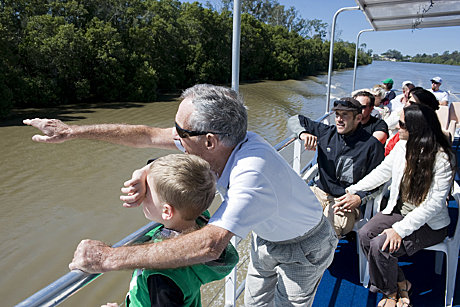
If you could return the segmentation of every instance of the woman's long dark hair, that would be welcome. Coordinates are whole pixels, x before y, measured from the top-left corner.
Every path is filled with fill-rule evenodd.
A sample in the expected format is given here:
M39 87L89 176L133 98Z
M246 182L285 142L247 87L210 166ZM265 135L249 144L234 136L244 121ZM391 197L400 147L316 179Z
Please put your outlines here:
M404 108L405 125L409 135L406 147L406 166L401 186L401 189L403 201L407 201L417 206L421 204L425 199L432 184L434 167L437 153L441 150L448 155L452 170L454 170L455 160L451 145L448 139L441 129L440 123L436 114L432 109L424 105L414 104Z
M432 92L429 91L421 87L416 87L412 89L411 89L408 95L412 95L417 102L418 103L426 105L430 107L435 111L439 109L439 102Z

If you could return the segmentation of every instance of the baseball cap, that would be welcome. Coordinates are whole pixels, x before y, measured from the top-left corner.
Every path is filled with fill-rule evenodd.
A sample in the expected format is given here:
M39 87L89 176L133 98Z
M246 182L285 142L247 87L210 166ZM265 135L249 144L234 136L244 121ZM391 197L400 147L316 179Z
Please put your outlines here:
M407 80L403 82L402 83L402 87L406 86L408 84L413 84L412 81Z
M331 109L334 111L339 110L350 111L354 111L361 112L362 110L362 106L360 102L355 99L351 97L345 97L338 100L334 101L334 107Z
M434 77L430 80L430 81L438 83L442 83L442 78L438 76Z
M393 84L393 82L394 84L393 79L389 78L386 79L381 82L384 84L390 83Z

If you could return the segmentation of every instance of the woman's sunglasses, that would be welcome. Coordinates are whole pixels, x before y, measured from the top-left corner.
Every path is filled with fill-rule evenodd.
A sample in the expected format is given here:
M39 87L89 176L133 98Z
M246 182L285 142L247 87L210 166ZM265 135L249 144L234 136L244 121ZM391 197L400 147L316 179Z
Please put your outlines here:
M400 128L402 129L406 129L406 125L404 121L403 123L400 119L398 122Z

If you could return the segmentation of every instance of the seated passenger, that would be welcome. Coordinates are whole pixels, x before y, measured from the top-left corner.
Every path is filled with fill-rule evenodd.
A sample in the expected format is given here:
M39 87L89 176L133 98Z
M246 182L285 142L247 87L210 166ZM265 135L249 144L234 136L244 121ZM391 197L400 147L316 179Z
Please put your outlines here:
M374 108L373 113L372 111L371 115L381 119L384 120L388 117L391 113L390 109L382 103L383 100L385 96L385 91L383 85L375 85L370 91L374 96L375 97Z
M390 138L396 134L398 130L396 126L397 126L398 121L403 108L405 107L407 102L408 102L408 98L410 90L414 88L414 85L409 81L404 81L402 88L403 93L397 96L392 100L388 106L392 114L384 120L387 124L390 132Z
M156 159L150 166L147 178L147 189L145 198L142 203L144 215L149 219L163 224L146 233L143 241L157 242L178 236L183 232L189 232L204 226L209 218L208 212L202 213L209 208L214 198L216 189L216 179L208 162L194 155L174 154ZM229 274L238 261L238 254L230 243L218 259L209 262L186 267L159 270L137 269L133 272L129 293L126 298L126 306L201 306L200 288L202 284L221 279ZM108 303L112 307L115 303Z
M431 89L428 90L433 93L436 97L439 102L440 105L448 106L449 104L449 93L440 89L441 83L442 85L442 81L441 77L437 76L438 77L435 77L430 80L432 84Z
M345 194L345 188L361 179L380 163L384 157L384 151L383 146L378 140L363 129L361 123L362 115L360 102L350 97L346 97L334 102L335 119L336 125L327 125L310 119L301 115L291 117L288 122L289 127L299 138L303 140L307 149L317 142L318 148L318 175L315 179L315 184L311 188L322 205L324 213L333 226L338 236L342 236L351 231L360 212L359 207L361 203L365 203L370 196L372 192L363 192L347 200L355 205L353 211L334 210L335 197Z
M402 84L402 93L398 95L394 96L396 97L390 101L389 105L388 105L391 111L400 111L404 107L408 100L408 94L411 89L415 87L411 81L404 81Z
M410 306L409 292L412 286L398 265L398 256L411 255L424 248L442 242L447 234L447 227L450 222L446 200L452 185L454 172L454 156L449 141L442 131L436 113L426 105L414 104L404 109L400 119L399 128L401 141L397 143L394 149L377 168L357 183L347 188L347 194L355 195L372 189L391 179L392 179L390 194L387 207L376 215L360 229L359 236L362 248L369 262L370 291L383 293L384 297L377 306ZM353 210L354 206L343 205L347 209Z
M396 95L393 89L392 89L394 81L390 78L388 78L384 80L383 79L382 83L385 88L386 91L385 96L383 100L383 104L386 105L388 105L391 100L395 98Z
M371 116L371 112L373 111L375 98L368 90L357 90L352 92L353 98L359 102L362 106L362 111L361 124L363 129L377 139L384 145L389 135L387 124L382 120L375 117ZM305 142L305 150L316 150L317 141L317 137L315 135L304 133L303 138Z
M439 103L436 99L434 95L428 91L420 87L414 87L409 93L408 100L406 106L416 103L425 105L429 107L435 111L439 109ZM399 131L389 140L385 147L385 157L389 154L399 140Z
M361 122L363 129L376 138L384 145L389 135L388 128L387 124L382 120L372 116L371 115L372 110L373 112L375 99L373 95L368 91L360 91L353 95L353 98L357 100L361 103L362 107L362 117Z

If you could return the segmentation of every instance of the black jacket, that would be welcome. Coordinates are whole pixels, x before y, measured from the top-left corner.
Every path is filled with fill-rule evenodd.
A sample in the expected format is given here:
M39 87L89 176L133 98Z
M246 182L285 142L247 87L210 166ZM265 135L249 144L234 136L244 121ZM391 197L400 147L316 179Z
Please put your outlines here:
M317 146L318 158L317 156L319 178L315 178L316 185L323 191L336 197L345 194L345 188L357 182L370 172L384 160L384 147L377 139L363 129L361 125L350 135L342 135L338 133L335 126L316 122L302 115L298 115L298 124L302 127L303 131L314 135L318 137ZM299 132L299 127L293 127L293 122L291 119L290 124L290 129L297 133ZM357 193L362 199L371 192L361 192Z

